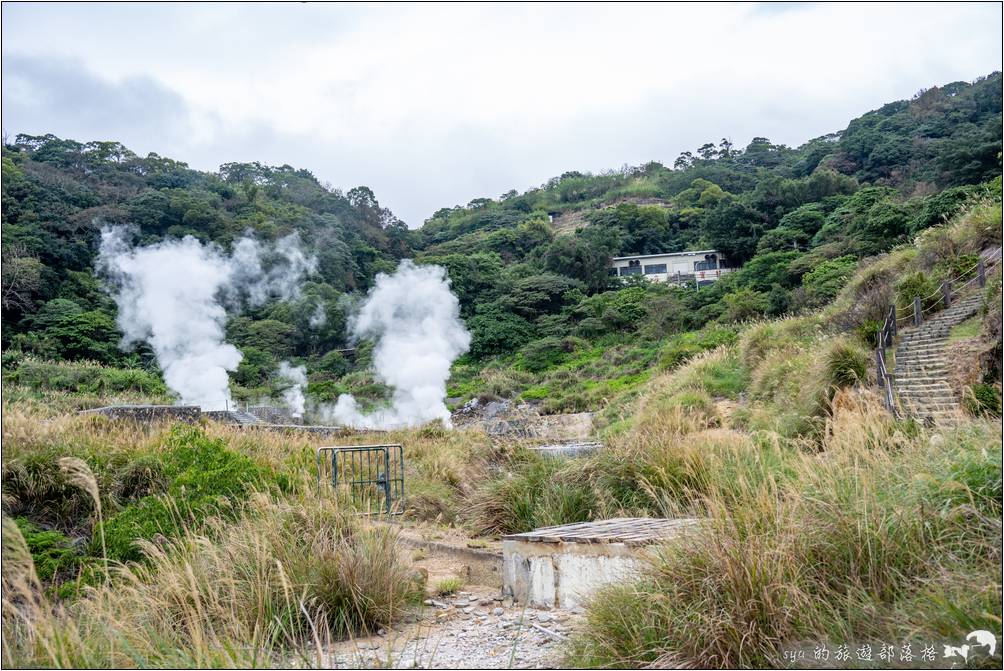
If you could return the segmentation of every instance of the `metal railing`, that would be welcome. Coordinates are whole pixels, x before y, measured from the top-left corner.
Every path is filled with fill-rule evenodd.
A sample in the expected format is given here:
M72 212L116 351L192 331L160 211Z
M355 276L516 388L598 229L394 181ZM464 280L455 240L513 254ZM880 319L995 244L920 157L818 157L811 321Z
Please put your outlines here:
M379 444L381 445L325 446L317 448L316 455L317 478L319 490L326 480L335 490L343 490L364 514L380 513L390 515L397 515L403 513L404 495L404 465L403 448L401 444Z
M886 348L892 345L897 333L897 321L895 304L888 309L882 327L878 330L876 352L875 350L876 362L877 382L883 394L883 403L895 418L899 416L894 394L894 375L888 371L885 353Z

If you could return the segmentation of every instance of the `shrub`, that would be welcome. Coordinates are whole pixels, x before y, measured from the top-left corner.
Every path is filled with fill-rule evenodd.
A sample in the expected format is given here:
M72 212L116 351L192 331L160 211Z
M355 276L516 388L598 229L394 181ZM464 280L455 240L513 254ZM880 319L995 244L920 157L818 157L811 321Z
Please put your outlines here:
M580 480L575 472L560 459L545 458L523 453L511 461L505 472L481 485L470 496L469 519L482 535L526 532L538 527L584 521L590 519L595 500L587 484Z
M576 340L571 338L546 337L532 342L524 346L519 352L518 365L524 369L533 372L539 372L556 366L567 360L570 353L575 350Z
M854 275L857 265L857 259L853 256L843 256L838 258L827 260L817 266L802 277L802 284L806 292L809 307L819 307L828 303L834 299L848 281Z
M70 577L78 571L83 556L69 538L57 530L43 530L25 518L19 516L15 521L25 541L34 563L39 578L45 582L52 582Z
M120 502L133 501L144 497L161 493L166 491L168 482L161 461L153 456L141 456L129 462L116 473L114 480L114 495Z
M20 533L4 519L3 628L5 659L15 666L96 668L143 667L254 667L266 660L290 660L291 665L306 666L347 634L389 627L421 593L422 583L398 557L392 530L358 530L334 500L316 498L281 500L255 494L233 514L234 521L203 528L202 533L187 529L174 540L143 547L147 562L117 568L108 584L99 584L71 608L64 608L39 594L33 566Z
M782 649L795 641L888 640L946 636L956 639L975 629L993 629L1000 618L999 590L1001 464L999 434L991 424L947 437L952 450L932 443L925 432L908 439L879 405L847 395L841 399L834 431L821 455L789 454L784 465L791 474L780 479L778 465L769 466L766 482L735 475L719 461L704 462L710 478L735 483L727 495L711 490L705 501L708 521L684 541L668 545L653 559L648 573L633 585L618 585L603 591L591 602L585 633L576 639L569 662L574 666L769 668L784 664ZM986 576L992 587L957 590L950 586L973 575Z
M109 559L121 561L142 559L142 552L135 542L140 539L150 539L159 534L168 537L176 536L186 525L196 525L211 515L230 515L235 501L242 499L253 489L267 487L276 481L275 477L247 457L227 449L223 441L209 439L198 428L178 427L171 432L162 457L163 471L147 478L142 474L147 467L136 463L129 474L147 483L163 478L168 481L167 496L146 495L107 519L103 524Z
M901 315L913 315L913 308L914 298L921 297L921 306L923 310L936 307L941 301L941 295L939 291L939 284L930 276L919 271L904 276L897 285L897 307Z
M830 388L835 389L852 386L867 379L867 372L869 360L867 354L861 347L854 344L845 339L838 339L828 346L825 356L825 382Z
M689 360L697 354L720 346L734 343L737 338L737 332L735 328L710 326L698 331L690 332L671 336L666 344L661 348L658 363L659 367L665 369L674 368Z
M165 395L167 390L159 376L141 369L108 367L92 362L56 362L42 361L26 357L8 376L11 382L36 389L82 393L96 393L109 394L123 392L136 392L149 395Z
M1002 405L1001 394L994 385L983 383L977 383L967 388L964 398L967 409L972 415L979 416L984 415L994 417L1000 417L1002 413Z
M722 298L726 308L723 318L727 321L735 322L753 319L764 315L769 307L768 294L748 289L740 289L740 290L727 294Z

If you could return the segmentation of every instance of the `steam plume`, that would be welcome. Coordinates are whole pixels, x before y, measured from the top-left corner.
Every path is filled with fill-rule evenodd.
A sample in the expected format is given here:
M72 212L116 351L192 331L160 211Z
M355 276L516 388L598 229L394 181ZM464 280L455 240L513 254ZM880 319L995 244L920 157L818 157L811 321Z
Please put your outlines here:
M306 367L302 366L293 366L287 361L281 361L277 376L291 384L288 388L283 391L283 398L293 417L302 417L304 413L305 403L304 389L307 383Z
M120 227L104 227L97 265L112 285L118 307L118 324L124 334L122 348L128 348L143 340L149 343L164 373L165 382L182 403L199 405L208 410L224 409L230 402L228 371L234 371L243 357L236 347L224 341L226 317L225 300L236 306L242 301L258 305L271 296L294 298L303 275L312 271L315 262L302 254L297 235L288 236L268 250L250 236L240 239L229 256L215 244L203 244L191 236L135 248L128 243L126 230ZM266 270L262 258L269 257L272 263Z
M364 414L359 411L355 397L348 395L341 395L331 413L336 422L360 428L388 428L418 425L438 419L450 425L450 414L445 404L446 386L452 362L469 348L470 336L459 317L459 302L450 289L445 269L438 266L417 266L409 260L403 260L393 275L380 274L362 307L350 322L352 337L376 336L378 340L374 352L374 364L378 379L393 388L391 407Z
M321 328L326 324L327 316L323 303L318 303L310 318L308 323L311 328Z

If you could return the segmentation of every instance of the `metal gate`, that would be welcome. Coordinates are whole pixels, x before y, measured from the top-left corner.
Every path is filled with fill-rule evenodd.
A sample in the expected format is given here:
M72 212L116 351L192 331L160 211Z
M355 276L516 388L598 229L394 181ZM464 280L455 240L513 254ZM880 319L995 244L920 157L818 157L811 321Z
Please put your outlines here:
M316 455L318 482L319 487L328 482L337 491L343 492L366 514L378 513L393 515L402 513L404 498L404 466L402 444L384 444L386 445L330 446L318 448Z

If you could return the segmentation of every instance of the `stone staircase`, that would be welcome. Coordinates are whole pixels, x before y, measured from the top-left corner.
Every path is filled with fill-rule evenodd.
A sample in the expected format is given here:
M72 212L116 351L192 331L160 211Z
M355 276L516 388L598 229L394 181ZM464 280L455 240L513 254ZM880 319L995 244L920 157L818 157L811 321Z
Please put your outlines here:
M936 314L919 326L901 330L896 349L894 387L903 414L931 424L944 425L953 425L964 419L964 411L947 378L952 363L945 358L944 350L951 328L977 313L983 303L982 291L976 290L958 299L948 308Z

